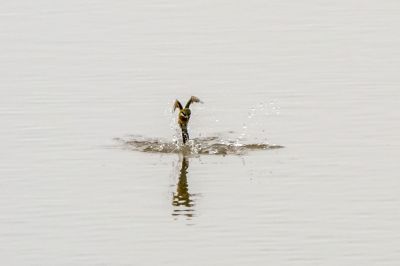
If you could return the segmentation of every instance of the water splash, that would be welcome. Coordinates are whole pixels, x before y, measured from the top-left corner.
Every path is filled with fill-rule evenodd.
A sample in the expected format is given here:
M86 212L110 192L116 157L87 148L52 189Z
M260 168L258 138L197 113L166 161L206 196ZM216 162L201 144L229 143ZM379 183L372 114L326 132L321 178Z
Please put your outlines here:
M247 138L251 138L257 140L259 135L265 136L268 120L269 117L278 116L280 115L280 107L276 99L266 100L252 106L248 109L247 116L242 119L244 119L241 126L241 131L237 139L240 141Z
M148 138L138 135L132 135L125 138L118 138L114 139L120 144L122 148L141 152L160 153L182 154L187 155L199 155L203 154L214 155L242 155L251 151L264 150L283 148L283 146L264 143L245 143L237 139L233 140L225 139L215 136L196 138L189 140L185 146L179 141L175 139L170 140L154 138Z
M204 137L200 134L195 138L191 139L183 146L181 139L181 131L178 125L176 113L172 112L172 103L168 103L164 110L164 116L169 117L169 124L172 134L172 139L150 138L139 135L133 135L122 138L116 138L121 148L126 149L143 152L172 154L195 155L207 154L212 155L242 155L252 151L256 151L283 148L283 146L273 144L269 144L266 138L259 139L260 128L264 137L265 135L265 129L266 117L272 115L279 115L280 108L275 99L268 101L264 101L250 107L244 122L243 121L239 134L232 131L227 132L229 137L221 137L222 134ZM212 117L213 123L220 123L219 117ZM256 143L249 143L246 139L253 139Z

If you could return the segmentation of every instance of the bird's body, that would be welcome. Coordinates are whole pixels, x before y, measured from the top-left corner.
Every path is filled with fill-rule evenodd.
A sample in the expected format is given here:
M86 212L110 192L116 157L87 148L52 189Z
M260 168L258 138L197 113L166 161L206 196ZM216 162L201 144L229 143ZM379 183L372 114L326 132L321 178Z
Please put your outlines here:
M194 96L192 96L187 103L184 108L183 108L181 103L177 100L175 102L174 107L174 111L178 108L180 110L178 116L178 123L182 131L182 137L184 145L189 139L189 136L187 128L190 118L191 114L191 110L189 109L190 105L194 102L199 102L201 103L200 99Z

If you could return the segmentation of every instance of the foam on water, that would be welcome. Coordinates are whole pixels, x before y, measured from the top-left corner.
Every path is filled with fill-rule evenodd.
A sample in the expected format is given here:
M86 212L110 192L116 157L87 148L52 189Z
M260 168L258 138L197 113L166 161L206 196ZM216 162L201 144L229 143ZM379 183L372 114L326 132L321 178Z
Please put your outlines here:
M138 135L132 135L124 138L117 138L114 140L118 141L122 148L128 149L136 151L158 153L180 153L186 155L198 155L202 154L217 155L242 155L252 151L283 148L283 146L265 143L247 143L241 142L237 139L233 140L226 139L216 136L203 137L191 139L185 146L175 138L171 140L152 138L148 138Z

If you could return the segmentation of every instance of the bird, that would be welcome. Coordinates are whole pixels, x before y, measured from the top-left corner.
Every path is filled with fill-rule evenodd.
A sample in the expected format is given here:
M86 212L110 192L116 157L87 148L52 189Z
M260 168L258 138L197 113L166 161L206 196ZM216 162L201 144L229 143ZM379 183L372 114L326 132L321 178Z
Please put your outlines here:
M177 100L175 102L173 111L175 112L176 109L179 109L178 119L178 123L181 129L183 142L185 144L189 139L189 135L187 127L191 114L191 110L189 109L191 104L196 102L197 103L203 103L200 99L195 96L191 96L191 97L186 104L184 108L183 107L181 103Z

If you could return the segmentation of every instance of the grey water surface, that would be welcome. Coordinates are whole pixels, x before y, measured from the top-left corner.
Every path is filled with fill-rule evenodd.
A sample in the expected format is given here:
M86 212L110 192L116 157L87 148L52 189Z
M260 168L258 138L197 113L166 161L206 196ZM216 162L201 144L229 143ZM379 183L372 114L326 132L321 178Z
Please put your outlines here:
M0 265L400 265L400 74L400 2L388 0L291 1L287 0L213 1L154 0L144 1L96 1L4 0L0 10L0 192ZM192 95L199 97L205 104L193 104L189 131L193 140L189 146L182 147L172 108L176 98L184 102Z

